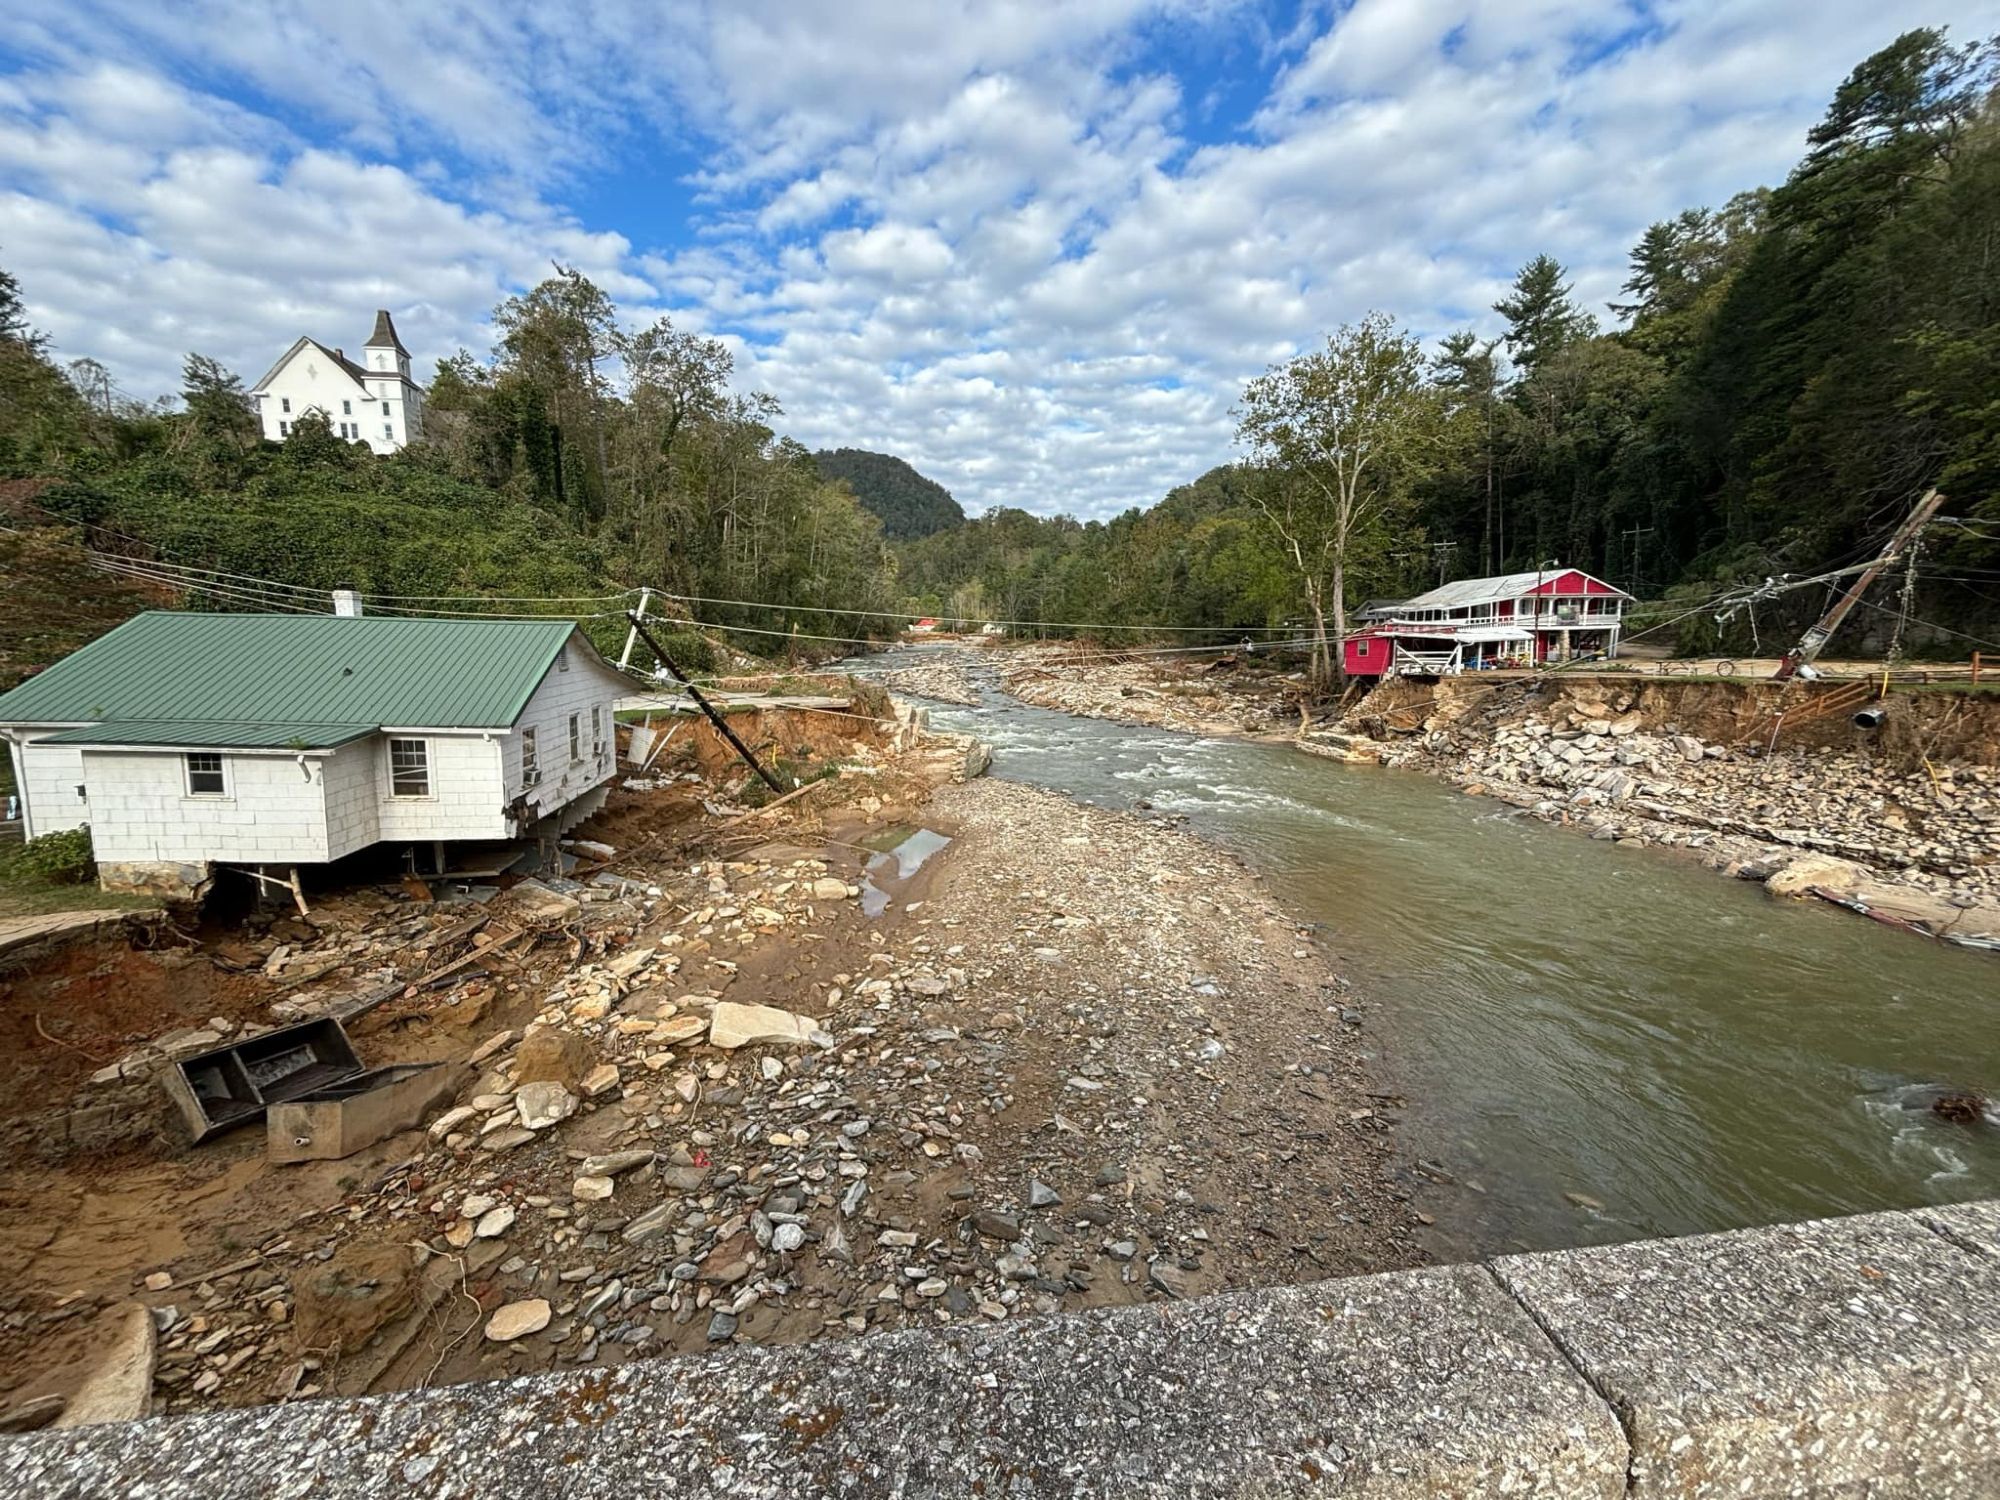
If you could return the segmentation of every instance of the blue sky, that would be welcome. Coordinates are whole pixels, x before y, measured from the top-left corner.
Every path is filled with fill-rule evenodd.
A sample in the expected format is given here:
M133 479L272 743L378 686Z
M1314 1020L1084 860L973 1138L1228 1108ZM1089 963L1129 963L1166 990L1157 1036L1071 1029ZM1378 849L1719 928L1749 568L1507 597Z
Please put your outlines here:
M1232 454L1229 407L1246 378L1376 307L1431 339L1462 325L1492 330L1491 303L1526 258L1554 253L1599 312L1623 279L1625 252L1649 222L1783 176L1840 77L1903 26L1932 21L1965 38L2000 30L2000 0L1951 0L1917 17L1861 0L1359 0L1334 6L1259 0L879 0L579 5L350 0L329 17L256 0L28 0L0 14L0 253L62 357L96 356L134 397L171 391L186 350L219 356L253 379L299 333L353 347L385 305L425 369L460 346L488 351L492 305L564 261L603 283L635 326L663 314L731 342L741 386L774 393L800 442L891 450L947 484L964 503L1103 516L1146 503Z

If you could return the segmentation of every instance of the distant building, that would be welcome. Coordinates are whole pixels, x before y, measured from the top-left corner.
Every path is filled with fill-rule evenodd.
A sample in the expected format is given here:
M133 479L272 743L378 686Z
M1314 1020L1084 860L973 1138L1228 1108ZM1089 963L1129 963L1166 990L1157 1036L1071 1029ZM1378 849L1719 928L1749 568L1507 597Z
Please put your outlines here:
M614 705L628 685L567 619L463 620L358 617L351 597L334 615L143 613L0 696L0 727L25 804L26 837L88 825L104 886L186 896L203 890L218 866L287 868L328 863L380 842L416 848L430 869L443 869L452 843L551 839L601 806L616 768Z
M1363 611L1364 624L1341 643L1346 674L1359 677L1452 675L1462 671L1525 668L1587 656L1615 657L1628 594L1577 569L1552 566L1545 569L1453 582L1401 602L1375 601Z
M379 309L360 364L348 358L342 348L328 346L301 336L252 389L266 439L281 441L290 436L293 424L311 411L323 414L337 438L366 442L376 454L394 453L423 435L424 391L411 375L411 357L400 341L388 311Z

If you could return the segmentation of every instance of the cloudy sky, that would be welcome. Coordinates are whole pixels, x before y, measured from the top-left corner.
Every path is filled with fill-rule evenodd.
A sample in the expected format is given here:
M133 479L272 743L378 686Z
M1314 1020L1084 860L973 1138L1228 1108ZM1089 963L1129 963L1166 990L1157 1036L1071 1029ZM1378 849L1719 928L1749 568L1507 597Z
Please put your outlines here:
M242 0L17 0L0 15L0 255L63 357L96 356L135 397L169 392L190 348L256 376L300 332L353 348L385 305L425 369L460 346L487 353L491 306L563 262L584 268L638 324L662 312L731 341L743 384L775 393L801 442L891 450L948 485L965 504L1104 515L1149 502L1231 454L1230 404L1245 378L1374 307L1392 311L1423 336L1495 324L1488 307L1528 256L1555 253L1594 305L1616 295L1626 250L1649 221L1782 177L1842 75L1906 24L1945 23L1962 39L2000 29L2000 0L1938 0L1921 16L1872 0L1369 0L1330 5L1256 0L687 0L683 3L365 0L321 7Z

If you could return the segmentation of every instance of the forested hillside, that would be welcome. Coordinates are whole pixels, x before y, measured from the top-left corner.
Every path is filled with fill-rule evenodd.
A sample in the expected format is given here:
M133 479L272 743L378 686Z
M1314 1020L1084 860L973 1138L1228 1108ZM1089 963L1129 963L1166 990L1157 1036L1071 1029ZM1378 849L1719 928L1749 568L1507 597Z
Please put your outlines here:
M1624 301L1600 314L1577 303L1554 244L1523 267L1486 337L1468 329L1424 348L1387 313L1370 314L1248 385L1238 406L1240 459L1107 523L1000 510L967 522L949 494L894 457L844 449L813 455L779 435L776 403L732 391L729 349L662 320L631 333L601 289L567 270L494 310L499 342L487 359L461 351L436 372L426 443L385 459L307 419L283 446L262 441L238 377L195 354L173 410L116 404L89 358L64 365L26 323L12 279L0 281L0 476L34 480L35 511L91 524L94 545L231 575L189 601L224 608L270 603L246 578L319 591L344 583L430 609L552 595L546 609L616 615L609 592L645 583L689 597L694 617L745 630L744 643L893 633L902 611L1080 626L1338 630L1348 608L1454 577L1564 561L1667 602L1683 646L1770 647L1820 609L1825 585L1785 592L1718 625L1703 605L1723 588L1776 575L1813 575L1866 558L1929 485L1950 496L1915 562L1871 596L1840 644L1957 656L2000 640L2000 130L1994 43L1957 44L1920 29L1863 62L1840 88L1787 181L1653 224L1633 248Z
M730 391L731 357L720 343L676 330L666 318L634 335L620 331L612 302L584 277L566 270L494 311L501 342L486 361L463 351L442 364L431 387L426 441L389 457L335 437L323 417L304 416L284 444L265 442L239 377L199 354L189 356L179 403L167 409L102 401L101 372L87 357L65 367L25 320L13 278L0 282L0 475L36 477L33 504L16 508L22 523L57 518L81 524L96 549L213 572L209 585L185 596L190 608L282 608L287 588L324 592L345 584L382 597L378 608L443 612L497 609L603 615L599 635L617 636L618 591L643 583L690 597L693 616L746 629L851 634L848 620L807 606L892 607L893 563L876 522L843 486L822 479L804 448L775 434L776 404ZM777 611L709 607L706 598L772 600Z
M865 507L882 521L884 535L895 542L925 537L964 524L965 514L949 491L896 456L842 447L813 455L824 478L845 482Z
M1788 181L1652 225L1633 248L1626 290L1609 329L1575 299L1554 255L1533 258L1498 305L1499 335L1453 334L1427 355L1385 314L1366 319L1250 387L1239 409L1249 465L1208 474L1152 511L1088 525L1003 512L904 551L903 589L956 614L987 608L1014 617L1258 626L1301 617L1310 588L1330 582L1335 505L1329 498L1358 421L1370 420L1379 458L1365 465L1340 545L1344 604L1413 592L1440 579L1534 567L1547 558L1582 566L1648 597L1672 594L1678 615L1725 585L1817 572L1866 558L1929 485L1950 500L1923 540L1900 645L1954 657L2000 639L2000 135L1993 42L1952 46L1936 31L1913 31L1860 65L1839 90ZM1720 642L1739 651L1794 630L1824 604L1825 588L1799 590L1727 621ZM1856 615L1842 643L1880 649L1899 639L1902 569ZM1719 627L1696 609L1674 631L1685 646L1709 645ZM1286 523L1307 540L1305 568L1282 542Z

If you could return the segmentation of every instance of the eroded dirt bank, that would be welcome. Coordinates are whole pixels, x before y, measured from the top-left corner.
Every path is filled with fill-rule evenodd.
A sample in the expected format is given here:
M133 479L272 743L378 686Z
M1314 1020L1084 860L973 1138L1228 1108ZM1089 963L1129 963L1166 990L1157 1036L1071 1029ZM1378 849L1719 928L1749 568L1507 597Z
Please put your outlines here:
M223 1029L268 1025L270 1001L335 1001L387 973L397 993L352 1026L364 1061L445 1060L464 1074L445 1114L343 1161L271 1166L260 1127L191 1150L153 1135L8 1165L3 1192L14 1273L0 1319L0 1405L71 1388L134 1299L149 1308L160 1336L155 1407L179 1411L619 1361L737 1341L797 1341L956 1319L993 1320L1414 1264L1416 1218L1391 1170L1395 1100L1372 1094L1360 1019L1324 962L1253 877L1209 845L1170 828L1006 782L952 783L965 749L948 739L759 820L703 813L694 785L621 795L596 832L631 848L572 893L520 890L469 911L375 888L237 940L212 987ZM215 968L214 951L105 957L182 976ZM874 857L921 825L952 840L919 865ZM797 1022L754 1016L737 1048L748 1005L778 1006ZM101 1017L86 1044L109 1046Z

